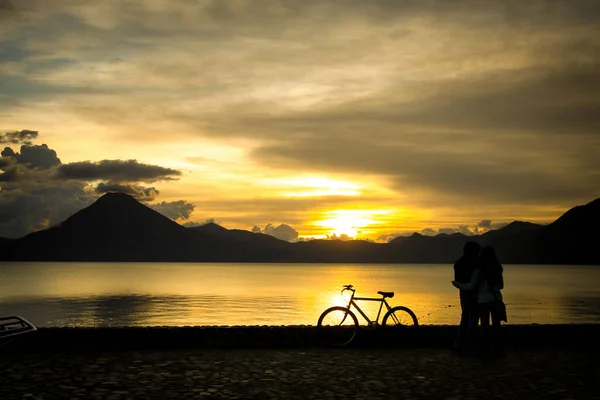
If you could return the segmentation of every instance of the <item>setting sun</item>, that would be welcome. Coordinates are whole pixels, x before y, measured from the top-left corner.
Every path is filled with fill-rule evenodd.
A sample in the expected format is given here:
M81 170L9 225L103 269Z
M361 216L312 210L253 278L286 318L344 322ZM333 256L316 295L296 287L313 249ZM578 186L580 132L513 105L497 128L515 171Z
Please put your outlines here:
M325 213L325 219L317 221L315 225L325 228L330 230L330 234L334 234L337 236L346 235L351 238L357 237L363 228L378 222L373 217L380 214L387 214L389 211L381 210L333 210Z

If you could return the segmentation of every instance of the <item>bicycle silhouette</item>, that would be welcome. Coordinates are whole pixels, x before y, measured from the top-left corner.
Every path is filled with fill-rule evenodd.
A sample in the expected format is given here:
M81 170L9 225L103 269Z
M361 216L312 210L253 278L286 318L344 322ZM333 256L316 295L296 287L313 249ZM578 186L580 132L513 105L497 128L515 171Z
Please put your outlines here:
M331 307L324 311L319 318L317 326L319 328L320 338L323 344L338 347L344 346L350 343L356 335L358 329L359 323L356 315L351 311L352 305L367 322L367 326L372 327L380 326L378 322L384 304L387 308L381 324L383 327L396 326L400 326L404 327L409 326L418 327L418 321L413 311L406 307L402 306L390 307L385 298L394 298L394 292L388 292L378 291L382 298L373 298L355 297L355 290L352 285L344 285L341 293L348 291L352 292L347 306L337 306ZM355 301L375 301L380 302L379 310L375 320L371 320L362 310Z

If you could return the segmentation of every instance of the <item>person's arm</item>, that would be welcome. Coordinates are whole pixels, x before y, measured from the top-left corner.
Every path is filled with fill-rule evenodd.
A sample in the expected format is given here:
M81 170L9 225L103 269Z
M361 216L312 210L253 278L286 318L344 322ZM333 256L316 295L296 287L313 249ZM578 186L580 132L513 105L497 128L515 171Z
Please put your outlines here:
M498 286L499 291L504 289L504 284L503 275L501 272L499 281Z
M458 260L456 263L455 261L454 268L454 277L455 281L457 279L458 269L460 268Z
M473 273L471 277L471 281L468 283L463 283L455 281L452 281L453 285L458 288L462 290L466 290L468 291L472 290L478 286L479 281L481 273L480 269L476 269Z

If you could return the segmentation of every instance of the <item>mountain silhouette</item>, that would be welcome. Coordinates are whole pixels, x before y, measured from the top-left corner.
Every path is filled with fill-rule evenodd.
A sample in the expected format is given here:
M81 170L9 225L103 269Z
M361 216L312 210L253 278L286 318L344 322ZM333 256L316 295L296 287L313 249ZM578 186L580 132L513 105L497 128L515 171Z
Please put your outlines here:
M45 230L32 233L15 241L6 252L9 258L23 260L48 260L65 261L74 260L97 261L146 261L193 260L200 256L210 259L218 259L219 245L210 235L199 232L190 232L184 227L142 204L129 195L117 193L108 193L99 198L96 202L76 213L60 224Z
M548 226L548 228L555 229L565 229L581 231L583 229L585 233L589 233L597 229L593 222L598 222L600 219L600 198L599 198L585 205L577 206L568 211Z
M228 229L221 226L213 222L198 226L189 228L187 229L195 230L200 232L204 232L209 234L218 235L227 235L228 233Z
M600 243L600 237L597 226L600 221L600 199L596 199L588 204L572 208L551 224L542 228L538 243L539 262L543 263L572 264L600 264L600 258L598 254L598 243Z
M541 225L528 222L518 221L514 221L509 224L505 226L498 230L493 230L485 233L483 236L489 236L487 237L503 235L504 236L520 234L527 232L534 231L539 229L543 226Z
M520 221L515 221L498 230L493 230L485 233L477 240L480 244L493 246L498 254L505 263L520 263L529 264L538 262L538 238L543 226L541 225Z
M187 228L173 221L127 195L118 193L108 193L56 226L30 234L20 239L0 239L0 261L127 261L256 262L435 263L451 263L461 256L463 245L470 240L493 246L502 263L578 264L600 264L600 256L596 248L600 235L595 228L600 221L600 198L586 205L574 207L551 224L544 226L526 222L516 221L498 230L490 231L482 235L467 236L460 233L425 236L418 233L398 237L386 244L355 240L318 240L290 243L265 234L234 229L230 230L213 223Z

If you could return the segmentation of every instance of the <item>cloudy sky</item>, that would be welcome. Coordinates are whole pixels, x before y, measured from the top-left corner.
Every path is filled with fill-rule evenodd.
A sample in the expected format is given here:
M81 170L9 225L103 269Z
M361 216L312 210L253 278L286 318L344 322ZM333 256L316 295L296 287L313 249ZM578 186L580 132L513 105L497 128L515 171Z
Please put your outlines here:
M212 219L226 227L247 229L288 224L303 237L321 237L335 233L384 241L390 235L419 231L427 233L485 230L516 219L547 223L571 207L600 197L600 5L597 0L497 1L453 0L144 0L0 0L0 150L0 237L13 237L57 223L107 191L127 191L180 223L198 223Z

